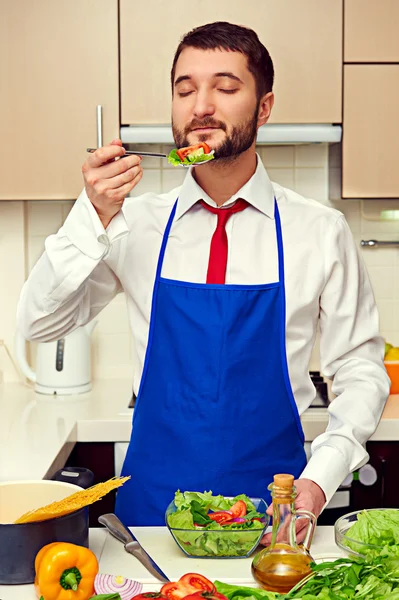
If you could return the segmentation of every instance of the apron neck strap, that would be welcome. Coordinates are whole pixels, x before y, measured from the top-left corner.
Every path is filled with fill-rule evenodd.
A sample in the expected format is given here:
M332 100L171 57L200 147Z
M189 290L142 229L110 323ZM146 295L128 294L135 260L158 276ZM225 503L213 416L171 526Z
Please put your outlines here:
M284 258L282 234L281 223L280 216L276 199L275 200L275 208L274 212L276 232L278 256L278 262L279 282L284 284ZM156 274L156 282L159 281L161 274L165 252L171 228L176 211L178 199L176 199L168 220L164 233L159 255Z

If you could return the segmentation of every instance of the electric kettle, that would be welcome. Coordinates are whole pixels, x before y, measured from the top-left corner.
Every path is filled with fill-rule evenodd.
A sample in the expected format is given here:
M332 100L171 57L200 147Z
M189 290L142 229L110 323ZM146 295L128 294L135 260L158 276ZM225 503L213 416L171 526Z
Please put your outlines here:
M36 371L35 373L27 362L26 351L26 340L17 329L15 337L15 352L16 360L23 374L30 380L35 383L35 391L42 394L50 394L67 395L85 393L91 390L91 334L98 321L96 320L76 329L69 334L57 341L41 343L37 343L36 364Z

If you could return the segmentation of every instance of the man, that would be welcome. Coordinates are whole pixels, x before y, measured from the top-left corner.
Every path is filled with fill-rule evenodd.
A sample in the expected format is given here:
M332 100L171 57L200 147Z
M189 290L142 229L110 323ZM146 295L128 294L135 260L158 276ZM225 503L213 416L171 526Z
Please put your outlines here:
M185 35L177 50L172 69L172 126L177 147L206 142L215 152L215 160L190 170L181 188L162 195L150 194L124 200L142 178L141 157L125 155L119 139L91 154L83 166L85 188L60 231L46 241L46 251L33 270L23 290L18 313L18 324L27 338L43 341L57 339L93 318L118 292L125 291L139 365L134 384L137 396L132 436L122 473L132 478L118 493L116 511L127 525L160 525L175 490L209 490L226 495L242 493L269 498L267 487L277 471L296 475L297 505L318 515L348 473L368 460L363 445L376 428L389 392L389 382L383 364L383 343L378 334L378 316L368 278L343 215L271 182L255 151L256 130L268 121L273 105L273 65L269 54L252 30L223 22L202 26ZM318 325L321 333L321 361L323 373L334 380L328 430L313 442L311 459L306 465L300 417L315 396L307 370Z

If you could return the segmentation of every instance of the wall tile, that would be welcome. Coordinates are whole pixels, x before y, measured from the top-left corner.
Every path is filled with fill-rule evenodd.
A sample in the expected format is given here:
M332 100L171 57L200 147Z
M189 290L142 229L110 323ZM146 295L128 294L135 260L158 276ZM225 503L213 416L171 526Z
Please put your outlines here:
M146 152L161 153L163 152L161 145L151 144L127 144L126 147L127 150L138 150L142 152ZM146 157L144 156L141 164L144 169L161 169L163 163L166 159L155 157Z
M269 176L272 181L277 183L284 187L291 189L295 188L294 187L294 168L268 168L267 171Z
M376 303L378 308L380 317L380 329L388 332L394 330L395 308L395 300L380 300Z
M30 236L42 235L46 236L57 231L61 226L63 222L63 214L62 203L58 202L35 202L33 201L28 203L28 232Z
M304 196L324 203L328 203L328 174L326 168L295 168L295 191Z
M112 373L124 373L128 376L133 375L131 351L130 339L131 335L130 332L124 333L110 333L104 334L94 331L93 336L93 368L95 372L95 377L100 378L107 373L112 376Z
M381 235L385 235L389 233L396 234L397 239L399 235L399 221L386 221L366 220L363 216L361 223L361 233L369 238L372 236L378 239L382 239ZM392 239L392 234L389 238Z
M74 201L70 201L72 202L63 202L62 207L62 221L63 223L66 219L68 215L74 204Z
M187 173L186 169L175 167L174 170L165 169L162 173L162 192L167 192L176 187L181 186Z
M381 300L392 300L394 297L394 267L369 267L368 272L374 292L377 303Z
M106 306L96 318L98 322L96 329L99 334L125 334L130 332L130 328L125 298L124 294L120 294L114 298L108 306Z
M398 329L394 331L390 330L387 331L383 330L380 331L381 336L389 343L390 343L394 346L395 346L399 347L399 329Z
M130 196L138 196L148 192L161 193L161 170L150 170L146 169L148 170L144 170L143 176L141 180L133 190L131 191Z
M294 166L294 146L264 146L262 147L258 147L257 150L261 157L262 161L266 168L266 169L274 167L284 167L289 168Z
M306 145L299 145L295 146L295 167L326 167L328 164L328 144L308 144Z
M332 207L338 210L344 214L350 228L353 234L360 233L361 226L360 201L347 201L349 200L334 201L330 198L330 203Z
M328 184L329 188L328 195L330 200L341 200L341 170L338 168L330 168L328 174ZM350 200L345 202L351 202Z
M330 144L329 149L329 153L328 160L330 168L337 168L341 169L342 161L342 149L341 144L337 143L333 144Z
M45 241L48 236L33 236L28 238L28 244L27 252L28 258L28 268L29 272L30 272L44 251L45 249Z

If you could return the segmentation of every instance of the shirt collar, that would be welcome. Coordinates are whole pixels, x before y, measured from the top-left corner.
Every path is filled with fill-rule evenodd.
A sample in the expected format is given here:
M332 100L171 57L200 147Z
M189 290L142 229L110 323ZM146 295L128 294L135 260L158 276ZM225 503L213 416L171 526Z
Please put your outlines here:
M238 198L242 198L265 215L273 219L274 217L274 192L273 187L261 160L257 153L257 164L256 171L246 184L222 206L226 206L236 201ZM210 196L208 196L195 180L192 173L192 169L190 168L180 189L179 198L176 211L175 221L181 217L197 202L202 199L212 206L217 206Z

